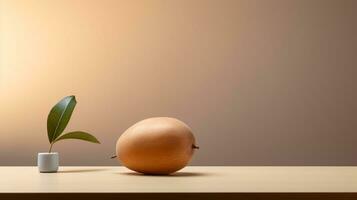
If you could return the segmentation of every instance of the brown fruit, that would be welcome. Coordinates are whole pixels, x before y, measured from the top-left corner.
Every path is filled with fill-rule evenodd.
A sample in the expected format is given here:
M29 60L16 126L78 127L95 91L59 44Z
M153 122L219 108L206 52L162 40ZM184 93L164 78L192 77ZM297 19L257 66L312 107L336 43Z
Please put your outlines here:
M186 124L174 118L160 117L156 118L151 118L143 120L135 124L128 129L121 135L116 144L116 154L123 165L132 170L146 174L169 174L177 171L186 166L193 154L195 149L198 148L195 144L195 140L191 130Z

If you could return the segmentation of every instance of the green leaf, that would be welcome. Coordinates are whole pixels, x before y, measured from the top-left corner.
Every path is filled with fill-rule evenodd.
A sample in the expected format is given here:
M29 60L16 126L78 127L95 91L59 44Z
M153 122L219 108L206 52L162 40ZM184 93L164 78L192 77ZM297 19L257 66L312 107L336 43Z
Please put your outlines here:
M97 139L97 138L90 134L85 132L79 131L73 131L75 132L71 132L64 134L55 140L55 142L56 142L60 140L67 139L78 139L94 143L96 143L100 144L100 143Z
M51 110L48 116L47 121L47 129L49 142L51 143L57 139L59 137L66 127L70 119L77 102L76 101L75 96L67 96L58 102Z

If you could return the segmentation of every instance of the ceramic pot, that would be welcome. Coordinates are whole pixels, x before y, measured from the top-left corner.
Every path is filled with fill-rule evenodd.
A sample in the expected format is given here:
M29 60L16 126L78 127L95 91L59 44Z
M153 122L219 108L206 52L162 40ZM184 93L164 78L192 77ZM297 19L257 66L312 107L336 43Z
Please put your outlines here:
M38 153L37 163L39 171L39 172L44 173L53 173L58 171L59 163L59 154L56 152L52 152L50 153Z

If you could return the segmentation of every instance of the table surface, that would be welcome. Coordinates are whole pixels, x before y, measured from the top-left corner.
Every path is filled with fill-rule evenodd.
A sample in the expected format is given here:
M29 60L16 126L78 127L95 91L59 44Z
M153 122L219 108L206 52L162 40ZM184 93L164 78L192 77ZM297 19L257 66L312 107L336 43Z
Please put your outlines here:
M60 167L59 173L39 173L37 167L0 167L0 193L100 193L214 193L256 193L277 192L281 193L290 192L357 192L357 167L243 167L235 167L231 166L223 167L206 167L197 166L187 167L180 171L170 176L149 176L136 173L129 170L123 167L86 167Z

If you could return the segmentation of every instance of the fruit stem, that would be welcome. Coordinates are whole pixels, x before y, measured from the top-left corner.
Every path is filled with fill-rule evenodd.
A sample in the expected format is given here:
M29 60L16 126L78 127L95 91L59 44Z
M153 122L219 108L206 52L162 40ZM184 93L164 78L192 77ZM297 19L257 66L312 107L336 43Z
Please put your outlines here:
M113 159L117 157L117 156L118 155L114 155L109 158Z
M194 143L192 146L193 149L199 149L199 146L196 146Z

